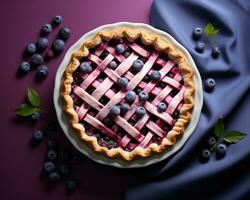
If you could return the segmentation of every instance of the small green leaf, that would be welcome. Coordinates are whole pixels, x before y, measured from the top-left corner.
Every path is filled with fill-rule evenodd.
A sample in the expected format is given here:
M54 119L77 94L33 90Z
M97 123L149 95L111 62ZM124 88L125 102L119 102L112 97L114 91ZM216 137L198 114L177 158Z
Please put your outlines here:
M225 134L223 139L227 142L231 143L235 143L241 141L246 135L246 134L239 131L227 131Z
M204 31L205 35L209 38L214 37L218 34L220 30L219 29L215 29L213 25L211 24L213 23L209 23L205 26Z
M25 116L23 117L28 116L29 116L34 112L39 111L39 109L32 106L33 105L27 104L22 104L16 109L15 113L20 116Z
M41 106L40 105L40 97L38 93L33 89L32 88L28 88L27 94L29 102L34 106L37 107Z
M215 131L214 129L215 135L218 137L216 138L220 138L223 134L224 132L224 128L223 117L222 116L220 117L219 117L215 126Z

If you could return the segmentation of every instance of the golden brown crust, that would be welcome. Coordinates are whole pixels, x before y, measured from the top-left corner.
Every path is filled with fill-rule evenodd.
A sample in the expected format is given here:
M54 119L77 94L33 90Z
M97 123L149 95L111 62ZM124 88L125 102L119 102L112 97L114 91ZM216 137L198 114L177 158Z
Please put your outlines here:
M194 101L193 97L195 88L193 81L193 71L188 62L186 56L166 39L159 36L154 33L147 30L134 28L121 27L108 31L100 32L93 38L85 42L80 49L72 54L70 62L62 77L61 90L60 94L64 105L64 111L68 117L69 123L72 128L82 141L89 145L97 152L102 153L109 157L118 157L128 161L133 160L136 156L147 157L154 153L159 153L172 146L176 143L177 138L182 135L186 126L190 122ZM184 96L184 104L180 111L180 114L179 118L172 129L162 141L161 145L153 143L146 148L136 147L133 151L129 152L125 151L119 147L117 148L109 149L105 147L101 147L97 142L96 138L85 134L85 128L78 121L78 116L73 107L73 101L70 95L71 89L71 85L73 80L72 75L79 65L79 59L89 54L88 48L93 47L101 43L102 40L110 40L113 38L120 38L124 37L131 42L138 38L140 38L144 44L153 44L158 51L165 52L168 56L171 59L177 63L182 74L184 83L186 90Z

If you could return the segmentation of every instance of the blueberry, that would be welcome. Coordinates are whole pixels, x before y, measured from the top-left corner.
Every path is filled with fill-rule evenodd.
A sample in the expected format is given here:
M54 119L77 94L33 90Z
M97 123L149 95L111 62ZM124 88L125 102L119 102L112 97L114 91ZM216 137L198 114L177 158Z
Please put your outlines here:
M58 15L56 16L54 16L52 20L53 25L55 25L55 26L60 24L62 20L62 17Z
M63 161L69 161L71 156L71 153L69 151L65 150L63 150L63 151L59 153L59 159Z
M227 148L228 147L224 144L223 143L219 144L216 148L216 154L217 158L221 158L225 156Z
M33 64L37 65L41 65L42 64L44 60L42 56L39 54L34 54L31 58Z
M199 27L196 27L193 31L193 38L194 40L198 40L202 35L203 33L203 29Z
M216 84L215 80L212 78L207 78L205 81L205 89L207 92L211 92L214 88Z
M149 82L150 80L150 78L147 74L145 77L144 75L143 81L145 82Z
M152 70L151 74L150 75L151 80L159 81L161 79L161 75L159 71L155 70Z
M137 116L137 117L141 118L142 117L146 114L146 111L144 107L140 106L138 108L137 106L136 112L135 112Z
M45 50L48 46L49 44L48 40L46 38L42 37L40 38L39 38L36 44L37 48L41 51Z
M122 103L120 106L121 113L122 115L126 113L129 109L129 105L126 103Z
M29 69L31 68L29 63L27 62L22 62L19 67L20 72L25 73L26 73L31 70Z
M125 51L125 46L122 44L118 44L116 47L116 52L119 54L123 54Z
M200 161L202 162L206 162L210 159L211 153L209 150L205 149L201 152L200 157Z
M34 121L38 121L40 117L40 113L38 112L34 112L33 114L32 112L31 119Z
M67 185L66 186L67 190L72 191L76 190L78 186L78 182L76 180L72 179L71 179L67 181Z
M220 54L220 48L216 46L212 47L212 56L213 58L217 58Z
M117 64L115 61L111 61L109 65L110 68L114 70L116 69L118 65Z
M144 64L142 60L138 59L134 61L132 65L132 70L136 71L134 72L139 72L143 67Z
M114 117L115 117L119 115L121 111L119 106L112 106L110 112L111 116Z
M29 43L26 47L26 52L30 54L31 55L33 55L36 51L36 45L33 43Z
M50 33L51 31L52 33L52 26L49 24L45 24L42 26L41 33L44 35L46 35Z
M149 98L149 94L147 92L143 91L141 91L138 96L140 97L138 98L142 101L145 101Z
M52 46L54 51L57 52L62 52L64 49L65 44L63 40L59 39L57 39L53 42Z
M48 179L53 182L58 182L60 179L61 178L59 173L57 172L52 172L48 175Z
M130 56L130 52L126 51L124 54L125 59L126 58Z
M79 68L81 72L82 72L86 73L90 71L90 64L88 62L84 62L82 63L81 63Z
M44 171L48 173L50 173L55 170L55 164L52 162L48 161L44 163Z
M216 138L212 136L210 136L207 141L207 143L209 147L213 147L216 143Z
M119 87L123 88L127 86L129 81L128 80L127 78L123 77L122 77L118 79L117 83L119 86Z
M54 150L49 150L47 153L47 158L49 161L53 161L57 159L57 152Z
M57 148L57 144L56 140L52 139L50 139L49 141L48 139L47 146L49 150L55 150Z
M205 43L201 42L197 42L196 47L195 45L195 50L199 53L203 53L205 47Z
M107 117L103 119L103 123L107 126L111 126L112 124L112 122L110 118L108 117Z
M48 74L48 67L44 65L40 65L37 69L36 74L37 77L43 79L41 78L45 78Z
M128 103L133 103L135 101L136 97L136 93L133 91L128 91L125 96L125 101Z
M164 112L165 111L167 107L165 103L164 102L160 102L157 106L159 112Z
M43 132L39 130L38 130L34 132L33 131L32 137L33 141L39 142L42 141L42 140L44 136Z
M70 37L71 33L70 29L66 27L62 28L59 30L59 38L63 40L66 40Z
M70 174L70 167L68 165L64 164L62 164L59 169L59 171L61 175L66 176Z

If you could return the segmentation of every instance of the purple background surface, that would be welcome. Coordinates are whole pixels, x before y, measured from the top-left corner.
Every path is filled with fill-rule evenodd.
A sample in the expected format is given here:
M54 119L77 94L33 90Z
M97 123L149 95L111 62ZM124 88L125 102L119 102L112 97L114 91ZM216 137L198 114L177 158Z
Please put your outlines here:
M39 35L40 28L44 23L49 22L54 15L58 14L63 16L63 22L61 26L68 26L72 31L72 37L66 42L66 50L80 37L85 33L96 27L105 24L123 21L139 22L148 23L148 17L152 0L142 0L138 1L128 0L124 1L110 0L103 1L91 0L76 0L72 1L60 0L49 1L31 0L22 1L14 0L2 0L0 4L1 44L1 82L2 90L0 106L1 113L0 128L1 137L0 144L0 175L1 179L0 188L0 199L6 199L10 200L15 199L65 199L69 197L64 194L65 181L52 188L48 187L45 182L41 180L40 175L46 151L46 143L44 142L36 148L32 149L29 144L32 132L43 127L46 119L56 119L52 98L55 74L60 63L66 51L56 58L46 63L49 68L49 76L43 82L35 82L35 70L22 77L17 77L16 74L19 63L22 61L22 53L27 43L36 41ZM81 186L70 198L73 199L121 199L123 192L123 174L121 170L102 166L91 161L86 158L84 164L76 167L74 171L73 176L78 178ZM48 111L37 124L31 125L28 121L15 117L14 110L18 106L24 101L28 86L38 90L42 98L42 108ZM61 146L71 146L60 130L54 137L59 138ZM50 43L56 36L58 29L56 29L48 36Z

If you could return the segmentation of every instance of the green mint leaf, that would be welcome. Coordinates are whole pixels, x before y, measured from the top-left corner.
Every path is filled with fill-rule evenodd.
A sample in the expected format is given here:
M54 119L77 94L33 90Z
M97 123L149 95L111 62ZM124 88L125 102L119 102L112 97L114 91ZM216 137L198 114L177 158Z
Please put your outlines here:
M41 106L40 105L40 97L38 93L33 89L32 88L28 88L27 94L29 102L34 106L37 107Z
M241 141L246 135L246 134L239 131L227 131L226 133L225 131L224 137L223 139L227 142L231 143L235 143Z
M34 112L38 111L39 109L36 108L29 104L22 104L16 109L15 113L20 116L25 116L23 117L28 116L29 116Z
M220 30L219 29L215 29L213 25L211 24L213 23L209 23L205 26L204 30L204 34L209 38L214 37L218 34Z
M220 138L223 134L224 132L224 128L223 117L219 117L215 126L215 131L214 129L215 135L218 137L216 138Z

